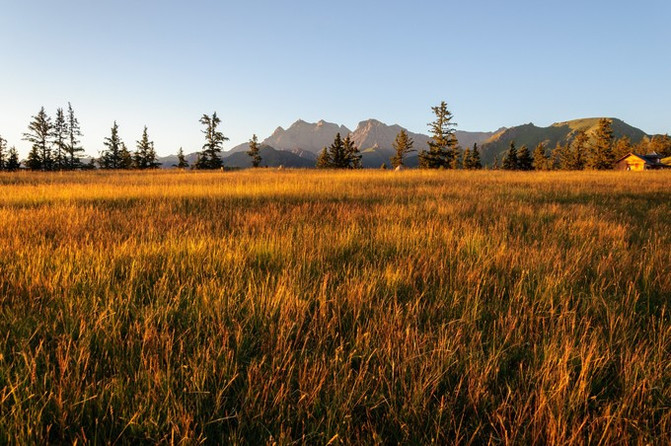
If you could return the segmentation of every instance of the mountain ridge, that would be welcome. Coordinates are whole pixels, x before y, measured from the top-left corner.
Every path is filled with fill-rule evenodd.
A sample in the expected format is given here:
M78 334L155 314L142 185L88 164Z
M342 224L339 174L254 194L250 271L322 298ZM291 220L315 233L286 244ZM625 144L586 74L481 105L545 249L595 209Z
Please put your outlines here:
M323 120L312 123L299 119L286 129L279 125L273 133L261 142L263 159L264 153L268 158L267 166L274 167L281 165L288 167L312 167L320 151L331 144L336 134L349 135L362 153L362 165L368 168L377 168L383 164L390 165L390 158L393 154L393 143L396 136L404 127L398 124L386 124L374 118L370 118L359 122L354 132L345 126ZM524 124L508 128L503 127L491 132L476 132L457 130L456 135L462 149L471 148L475 144L480 145L482 161L486 164L491 164L508 149L510 142L514 140L517 146L527 145L531 150L542 141L548 149L553 149L557 143L566 143L579 131L593 132L601 118L595 117L556 122L546 127L538 127L532 123ZM248 149L248 143L243 143L221 154L225 165L231 167L248 167L248 158L245 153ZM643 139L651 136L617 118L608 118L613 120L614 137L628 136L634 144ZM427 147L430 136L405 129L413 140L415 151L407 157L408 168L417 166L417 153ZM176 156L172 155L158 159L165 168L176 164ZM196 158L198 153L190 153L186 157L191 165Z
M518 149L525 144L532 152L539 143L543 143L547 149L551 150L555 148L557 144L565 144L570 142L577 132L584 131L590 136L595 132L602 117L590 117L556 122L546 127L539 127L531 123L524 124L506 129L498 132L482 144L481 156L484 164L492 164L497 156L500 160L513 140ZM645 138L649 138L652 136L633 126L617 118L606 117L612 121L613 135L615 139L625 136L630 138L632 144L636 144Z

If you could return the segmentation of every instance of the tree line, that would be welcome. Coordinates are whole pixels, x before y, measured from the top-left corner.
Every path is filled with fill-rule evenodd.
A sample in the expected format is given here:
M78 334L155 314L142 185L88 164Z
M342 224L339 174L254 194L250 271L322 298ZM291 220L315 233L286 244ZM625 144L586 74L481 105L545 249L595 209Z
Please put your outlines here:
M592 136L583 131L577 132L566 144L558 143L551 152L543 143L538 144L532 154L525 144L518 150L513 140L500 162L497 156L492 167L496 169L517 170L577 170L588 169L601 170L612 169L618 160L630 153L645 153L656 152L665 157L671 156L671 137L667 135L657 135L633 145L627 135L615 140L613 133L612 120L603 118ZM419 168L462 169L482 169L482 164L477 144L464 150L459 147L452 113L447 109L446 103L442 102L438 107L431 107L436 119L428 124L431 135L427 148L419 153ZM403 129L398 135L394 144L395 154L391 161L393 167L402 166L408 153L413 150L413 141Z
M129 150L119 133L119 126L115 120L108 135L103 140L104 147L98 158L91 158L87 164L82 161L84 150L81 146L82 131L71 104L68 102L68 109L65 113L62 108L58 108L54 120L47 114L43 106L28 125L28 132L23 134L23 139L31 143L31 148L24 165L28 170L47 171L86 169L154 169L160 166L153 141L149 137L146 125L141 136L136 142L134 151ZM215 111L211 116L204 114L199 121L204 127L205 142L194 164L190 166L180 146L177 156L177 163L172 167L202 169L218 169L224 167L221 155L223 143L229 139L218 129L221 122ZM13 171L22 168L18 153L15 147L7 149L7 140L0 136L0 170ZM250 144L250 154L253 158L253 164L256 168L261 161L257 139L255 134Z
M111 129L111 134L102 141L105 148L97 159L93 158L86 164L82 161L84 150L81 144L82 131L72 105L68 103L67 112L62 108L58 108L53 119L46 112L44 107L32 118L22 139L31 143L31 148L24 164L27 169L39 171L55 171L99 168L104 169L144 169L155 168L159 166L153 142L149 140L146 125L141 138L136 144L136 150L131 152L120 138L118 125L115 121ZM16 148L6 149L7 141L0 136L0 169L9 171L18 170L21 166Z
M612 120L604 118L599 120L598 127L591 137L584 131L577 132L569 141L564 143L558 142L553 150L549 150L543 143L539 143L531 154L525 144L518 150L513 140L504 155L500 164L496 158L493 167L508 170L582 170L586 169L599 170L613 169L616 162L630 153L648 153L655 152L664 157L671 156L671 137L667 135L657 135L648 140L642 140L634 146L629 137L625 136L615 139L613 134Z
M68 103L67 111L58 107L53 121L43 108L33 117L23 138L31 144L31 149L24 164L27 169L44 171L86 169L154 169L160 166L154 144L150 139L146 125L134 151L129 150L119 135L119 126L115 120L103 142L104 148L98 158L92 158L87 164L82 161L84 150L81 146L82 131L71 104ZM591 137L583 131L576 133L569 142L557 144L551 151L542 143L538 144L532 154L524 144L519 150L513 140L501 160L495 158L492 168L510 170L553 170L612 169L616 161L631 152L656 152L664 156L671 156L671 136L658 135L633 145L628 137L614 139L611 119L600 119L597 129ZM478 145L462 150L456 136L456 126L444 100L439 105L431 108L436 118L428 124L431 136L426 147L418 151L419 167L429 169L483 169ZM221 155L224 142L229 140L219 129L221 121L216 112L211 115L203 114L199 121L203 126L205 141L192 166L187 161L182 148L177 152L177 163L172 167L200 169L220 169L224 167ZM324 147L317 158L315 167L326 169L356 169L362 167L362 154L349 135L343 137L338 133L330 146ZM390 160L392 168L403 168L409 154L416 151L413 140L403 128L397 135L393 144L394 154ZM7 148L7 142L0 134L0 170L14 171L22 167L15 147ZM247 153L253 167L260 167L262 160L257 135L249 140Z

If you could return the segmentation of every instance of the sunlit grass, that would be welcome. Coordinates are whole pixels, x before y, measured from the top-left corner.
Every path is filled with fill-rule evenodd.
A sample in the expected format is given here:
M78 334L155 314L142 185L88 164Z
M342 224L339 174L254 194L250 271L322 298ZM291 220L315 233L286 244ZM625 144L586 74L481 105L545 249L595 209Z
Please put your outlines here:
M121 442L336 443L603 443L634 442L660 444L671 442L671 323L668 313L671 284L671 176L668 172L624 173L388 172L261 171L203 172L0 174L0 443Z

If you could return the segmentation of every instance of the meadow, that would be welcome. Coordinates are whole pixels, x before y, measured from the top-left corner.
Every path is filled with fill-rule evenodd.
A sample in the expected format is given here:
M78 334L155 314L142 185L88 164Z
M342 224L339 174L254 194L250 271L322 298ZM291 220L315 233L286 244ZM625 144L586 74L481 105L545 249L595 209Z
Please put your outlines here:
M380 443L435 444L669 444L671 433L671 173L443 171L302 171L261 169L232 172L108 172L0 174L0 444L80 443L371 444Z

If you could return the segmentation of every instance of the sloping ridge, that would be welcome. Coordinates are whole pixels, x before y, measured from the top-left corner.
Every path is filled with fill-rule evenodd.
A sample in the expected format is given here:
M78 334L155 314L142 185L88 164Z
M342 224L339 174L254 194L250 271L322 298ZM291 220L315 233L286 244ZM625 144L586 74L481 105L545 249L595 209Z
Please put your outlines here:
M540 142L544 144L547 149L554 149L557 143L565 144L571 141L577 132L584 131L589 135L593 134L602 118L585 118L555 123L547 127L538 127L531 123L509 128L495 134L483 144L481 155L484 163L489 164L494 162L495 157L501 159L513 140L518 148L525 145L532 151ZM607 118L612 120L612 124L614 139L626 136L635 144L648 137L646 133L616 118Z
M277 128L272 135L265 139L262 143L278 150L282 150L296 152L304 151L316 154L324 147L332 143L337 133L340 133L343 137L352 132L343 125L339 125L321 120L316 123L309 123L300 119L285 130L281 127Z

